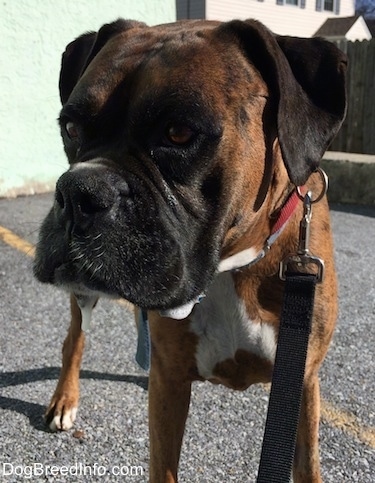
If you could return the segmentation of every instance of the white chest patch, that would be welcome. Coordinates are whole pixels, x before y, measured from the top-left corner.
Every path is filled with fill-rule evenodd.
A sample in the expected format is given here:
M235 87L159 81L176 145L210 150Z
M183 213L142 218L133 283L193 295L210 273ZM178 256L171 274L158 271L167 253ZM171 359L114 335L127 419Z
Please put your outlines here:
M199 374L206 379L212 377L213 370L216 364L233 357L239 348L273 362L275 357L276 349L276 341L274 328L268 324L260 322L254 322L249 319L243 301L237 296L232 277L230 273L223 273L217 276L206 297L195 308L191 316L191 329L199 338L196 355L196 360Z

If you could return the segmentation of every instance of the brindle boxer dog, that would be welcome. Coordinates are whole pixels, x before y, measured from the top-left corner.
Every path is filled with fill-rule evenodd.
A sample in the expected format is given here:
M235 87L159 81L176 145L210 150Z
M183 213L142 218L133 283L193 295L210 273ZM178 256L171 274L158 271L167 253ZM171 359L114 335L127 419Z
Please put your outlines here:
M315 196L322 190L319 174L315 173L323 154L341 124L345 111L345 56L333 45L321 39L304 39L276 36L256 20L223 22L191 21L151 27L138 22L120 20L102 27L98 33L87 33L69 44L63 56L60 84L62 107L59 122L70 169L57 181L54 205L41 227L34 270L38 279L71 291L72 322L63 349L63 366L59 382L46 415L52 429L70 429L77 413L79 394L79 369L84 343L79 305L86 319L98 296L121 297L148 312L152 346L149 392L150 445L151 449L150 480L154 483L176 482L178 463L193 380L206 380L240 390L271 379L277 340L280 308L284 286L277 275L279 262L296 251L303 206L299 201L280 234L269 250L261 251L297 186L306 184ZM328 207L325 199L314 207L310 246L311 252L326 260L325 281L318 287L308 354L294 468L295 482L321 482L318 447L319 399L318 369L328 349L336 318L336 282ZM266 255L254 264L260 253Z

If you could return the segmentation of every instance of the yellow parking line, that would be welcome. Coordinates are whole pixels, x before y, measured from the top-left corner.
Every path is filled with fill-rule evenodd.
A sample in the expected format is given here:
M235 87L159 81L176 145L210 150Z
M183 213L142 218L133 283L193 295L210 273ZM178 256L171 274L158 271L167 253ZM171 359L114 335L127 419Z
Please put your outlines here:
M20 251L29 256L35 256L35 246L20 237L8 229L0 225L0 240L1 240L8 245Z
M375 449L375 428L362 426L354 415L348 411L340 410L335 407L328 402L323 400L321 403L321 413L322 419L326 421L330 425L342 430L346 433L358 439L373 449Z
M327 401L323 400L321 402L321 413L322 419L328 423L329 425L342 430L347 434L359 440L375 450L375 428L370 426L363 426L353 414L348 411L341 410L335 407ZM28 242L4 227L0 226L0 240L15 249L24 253L29 256L34 256L35 252L35 248L34 245ZM132 305L123 300L121 304L128 308Z

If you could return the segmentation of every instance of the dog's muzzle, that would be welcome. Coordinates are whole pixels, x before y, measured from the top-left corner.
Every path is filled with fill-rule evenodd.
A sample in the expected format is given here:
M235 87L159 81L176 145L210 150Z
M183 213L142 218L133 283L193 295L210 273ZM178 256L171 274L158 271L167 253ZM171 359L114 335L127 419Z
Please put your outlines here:
M162 309L180 306L196 299L207 286L214 272L213 264L209 267L211 255L206 249L202 252L207 259L202 261L197 270L191 238L196 239L197 235L193 232L191 218L180 207L171 204L167 193L162 184L157 185L146 175L123 171L108 160L99 158L73 165L57 182L54 205L41 226L33 272L40 282L53 284L79 295L93 297L104 296L125 298L134 304L149 309ZM198 269L201 264L205 271Z

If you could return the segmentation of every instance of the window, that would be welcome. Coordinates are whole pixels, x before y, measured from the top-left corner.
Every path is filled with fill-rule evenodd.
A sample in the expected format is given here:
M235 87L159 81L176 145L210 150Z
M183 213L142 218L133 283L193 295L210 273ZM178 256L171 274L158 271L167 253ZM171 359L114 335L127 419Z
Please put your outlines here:
M279 5L289 5L299 7L303 9L305 8L306 4L306 0L276 0L276 4Z
M324 5L323 9L326 11L334 11L334 0L324 0Z
M316 0L316 10L319 11L327 11L335 13L337 16L340 12L340 0Z

